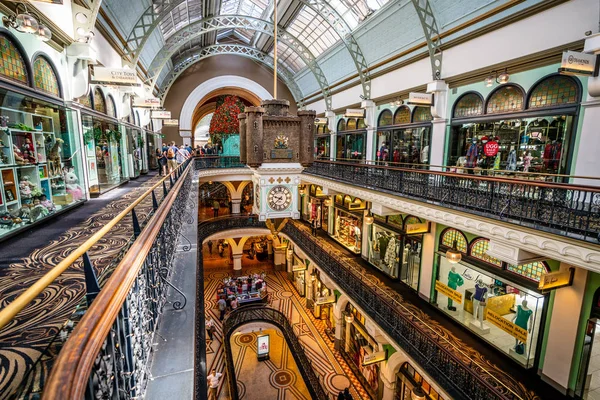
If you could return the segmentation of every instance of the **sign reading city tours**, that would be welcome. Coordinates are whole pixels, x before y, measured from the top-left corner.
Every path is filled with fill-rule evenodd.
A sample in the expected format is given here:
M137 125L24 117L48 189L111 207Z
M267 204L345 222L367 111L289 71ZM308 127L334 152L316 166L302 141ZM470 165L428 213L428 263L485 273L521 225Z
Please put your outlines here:
M318 297L315 302L315 304L320 305L335 303L335 295L332 295L328 296Z
M520 327L511 321L505 318L501 315L493 311L488 308L486 312L486 320L515 338L524 343L527 341L528 334L527 330Z
M270 338L268 334L263 335L257 336L257 352L258 360L265 360L269 358L269 354Z
M137 75L135 70L118 68L113 68L101 67L95 66L93 72L92 83L99 84L121 86L140 86L140 83L138 82Z
M133 103L133 107L144 108L157 108L161 106L160 99L153 97L147 98L135 97Z
M365 109L360 108L358 109L346 109L344 116L347 117L353 117L364 118L365 114Z
M387 350L376 352L369 354L365 355L363 359L362 366L365 366L385 361L388 359Z
M319 117L321 118L315 118L314 122L316 126L317 125L327 125L328 121L328 118L324 117Z
M594 75L597 57L593 54L589 54L571 51L563 52L561 65L558 70L561 74L572 75L579 75L590 76Z
M151 113L151 118L156 119L171 119L171 113L170 111L160 110L153 110Z
M431 93L427 93L409 92L408 104L412 105L423 106L433 106L433 94Z
M446 296L452 300L458 303L462 303L462 294L459 292L451 288L445 284L438 280L436 280L435 287L436 291Z
M538 287L542 292L546 292L552 290L572 285L574 274L574 268L569 268L568 270L560 271L544 274L541 276Z
M421 223L407 224L405 230L406 234L417 234L428 233L430 230L430 223L428 222L424 222L426 223Z
M483 151L486 156L491 157L496 156L499 151L499 146L498 142L497 142L493 140L486 142L483 147Z
M179 124L179 123L178 119L165 119L163 122L163 126L178 126Z

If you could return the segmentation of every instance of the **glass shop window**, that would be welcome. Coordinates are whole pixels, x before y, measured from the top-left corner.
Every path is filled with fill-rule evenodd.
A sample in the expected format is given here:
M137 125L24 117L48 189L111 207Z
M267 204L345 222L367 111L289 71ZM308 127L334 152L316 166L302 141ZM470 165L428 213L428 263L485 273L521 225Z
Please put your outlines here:
M316 159L329 159L330 151L330 144L331 138L328 134L327 136L315 137L315 153Z

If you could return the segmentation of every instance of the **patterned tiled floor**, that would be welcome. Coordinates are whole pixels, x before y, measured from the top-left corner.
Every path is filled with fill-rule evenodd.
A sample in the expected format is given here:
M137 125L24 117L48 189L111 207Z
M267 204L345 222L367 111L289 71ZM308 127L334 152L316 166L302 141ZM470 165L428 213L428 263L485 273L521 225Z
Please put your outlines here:
M288 281L285 274L271 269L267 271L267 286L269 291L270 305L286 314L291 322L294 329L314 367L316 373L323 378L326 388L330 395L335 396L346 387L350 387L351 393L355 399L369 399L368 395L348 365L342 358L338 352L334 351L333 342L325 335L325 324L320 320L315 319L306 308L306 300L299 296L292 284ZM222 339L222 332L216 308L216 290L221 279L229 275L229 268L210 268L205 270L205 288L206 318L211 318L217 322L217 332L213 341L207 340L207 371L214 367L218 371L223 371L225 366ZM221 379L220 399L228 399L226 380ZM252 273L265 271L264 267L246 267L243 273ZM256 396L246 393L243 399L259 399L264 397ZM245 381L246 377L240 375L240 380Z

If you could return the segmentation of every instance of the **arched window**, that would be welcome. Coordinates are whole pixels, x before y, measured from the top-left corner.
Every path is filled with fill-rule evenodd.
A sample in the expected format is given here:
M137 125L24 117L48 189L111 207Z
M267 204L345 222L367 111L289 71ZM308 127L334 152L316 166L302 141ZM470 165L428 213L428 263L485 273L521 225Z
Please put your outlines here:
M487 263L498 267L502 267L502 262L494 257L491 257L486 253L488 249L489 245L489 240L484 238L477 238L471 242L470 249L470 253L471 257L478 259Z
M359 118L358 120L357 118L357 129L365 129L366 127L366 125L363 118Z
M100 88L96 87L94 90L93 97L93 109L97 111L102 113L106 113L106 105L104 97L102 92Z
M141 121L139 111L136 111L137 125L141 126Z
M452 228L448 228L443 231L440 243L447 247L452 247L454 241L456 240L457 244L457 248L461 253L467 254L468 248L468 242L464 234L458 230Z
M111 117L116 118L117 116L115 103L113 98L111 95L107 95L106 100L106 114Z
M460 118L478 116L483 114L483 100L479 94L471 92L465 94L457 101L455 105L453 117L456 118Z
M417 106L413 111L413 115L412 122L425 122L433 120L433 118L431 112L431 107L427 106L426 107L422 106Z
M82 105L87 107L91 109L92 107L93 102L92 99L92 94L91 91L88 95L77 98L76 101Z
M339 120L337 126L337 131L345 131L346 129L346 122L343 118Z
M28 73L24 56L9 37L3 34L0 34L0 51L2 58L2 62L0 65L0 75L3 77L16 82L27 85L29 84Z
M412 224L417 224L423 222L418 217L410 215L407 215L405 218L404 223L404 227L405 229L407 225Z
M57 76L49 61L44 57L40 55L35 58L33 65L33 75L35 88L55 96L60 97L60 90Z
M554 75L544 79L533 88L530 92L528 106L528 108L533 109L547 107L557 106L576 103L578 102L578 86L574 79L570 77L562 75Z
M396 111L394 115L394 125L403 124L407 124L411 122L411 112L409 107L405 106L400 106Z
M381 127L391 125L393 124L393 115L391 111L386 109L379 116L378 122L378 126Z
M316 131L317 135L324 133L323 132L323 126L317 126L317 133Z
M490 95L487 101L486 112L488 114L497 114L520 111L523 110L524 100L523 91L518 86L509 84L500 87Z
M550 271L548 265L543 261L538 261L534 262L521 265L508 265L507 270L511 272L522 276L533 281L538 282L540 281L542 275Z
M353 118L349 118L347 122L346 130L356 130L357 128L357 120Z

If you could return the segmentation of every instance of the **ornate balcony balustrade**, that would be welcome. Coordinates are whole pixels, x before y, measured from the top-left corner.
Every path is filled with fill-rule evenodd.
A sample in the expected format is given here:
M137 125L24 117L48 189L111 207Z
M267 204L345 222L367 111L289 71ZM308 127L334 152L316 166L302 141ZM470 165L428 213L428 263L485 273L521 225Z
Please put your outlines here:
M240 157L231 156L202 156L200 157L194 157L195 167L196 170L211 168L243 168L247 166L240 162Z
M600 242L600 187L575 185L454 173L342 162L316 161L313 165L304 170L305 173L432 204L477 215L595 243Z

